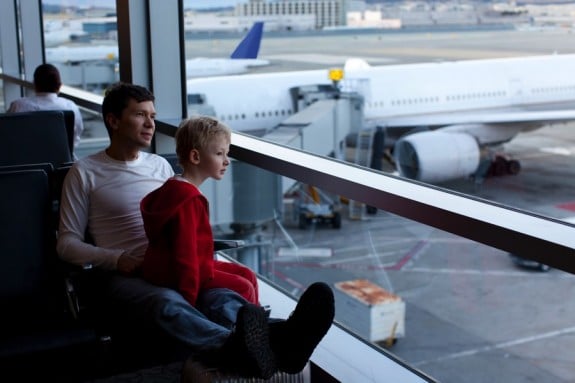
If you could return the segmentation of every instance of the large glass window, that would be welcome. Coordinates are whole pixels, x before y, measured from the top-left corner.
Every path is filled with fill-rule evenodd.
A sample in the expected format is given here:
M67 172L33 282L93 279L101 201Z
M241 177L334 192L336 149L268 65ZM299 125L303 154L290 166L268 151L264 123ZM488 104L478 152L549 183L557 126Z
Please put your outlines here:
M373 158L360 164L384 169L404 176L560 219L570 219L572 212L569 180L573 178L568 165L574 156L568 135L572 124L553 123L552 114L573 113L575 86L570 75L573 47L570 31L562 20L569 17L572 6L503 7L492 4L424 5L393 4L357 7L357 2L346 3L347 28L325 24L318 31L307 18L276 7L268 7L264 16L261 2L226 2L227 7L202 7L203 2L184 1L187 59L216 71L215 61L202 64L198 57L220 58L226 61L215 73L201 75L201 69L188 70L188 112L214 114L236 130L261 135L275 129L281 124L300 127L327 118L328 109L303 112L300 118L292 117L319 98L334 98L328 73L329 68L344 68L344 78L338 85L341 90L359 93L363 99L363 120L347 123L339 116L344 134L381 127L385 136L369 143ZM244 66L242 60L228 59L231 53L256 20L265 23L258 58L268 65ZM529 202L529 193L546 189L550 186L555 198L543 207ZM340 141L324 151L314 151L313 146L299 145L302 149L323 155L337 154ZM301 87L299 97L308 97L304 103L293 98L294 87ZM549 62L551 53L566 57L563 61ZM314 127L301 128L299 134L308 135ZM532 56L546 57L535 63ZM511 191L504 197L497 190ZM413 131L421 134L407 139ZM507 63L508 57L521 60ZM553 178L543 180L542 173Z
M572 76L559 77L560 83L544 82L563 71L557 66L545 71L528 65L530 56L573 54L571 29L565 27L570 9L568 5L552 7L425 3L370 6L356 2L307 2L297 15L289 13L292 7L259 1L217 2L184 1L184 21L188 114L213 114L234 129L296 148L371 168L379 176L419 177L425 169L430 188L459 193L573 223L572 172L571 117L561 124L525 122L525 118L559 104L562 114L574 109ZM235 160L230 171L220 183L206 182L203 190L210 203L214 235L246 240L245 247L229 253L282 289L297 297L311 281L322 280L332 285L337 297L337 321L342 327L440 381L517 381L566 381L575 375L571 362L574 308L569 298L575 286L572 275L444 231L409 220L351 199L341 190L301 183ZM113 26L115 1L71 2L43 0L44 32L47 52L49 31L64 30L69 38L54 48L79 48L83 58L59 63L66 84L98 93L118 77L118 61L89 60L89 48L118 46ZM230 59L231 53L259 20L264 22L258 65L242 65L242 58ZM86 115L87 133L77 153L80 157L106 146L106 134L100 118ZM480 64L509 58L525 60L512 69L530 67L525 78L513 69L501 77ZM328 74L329 68L345 68L336 90ZM404 144L402 157L397 154L395 143L410 136L424 138ZM471 115L508 119L470 123L465 117ZM345 9L344 23L340 14L317 15L326 9ZM546 100L545 105L519 105L521 99ZM480 60L472 72L460 70L475 60ZM477 146L498 136L497 145ZM346 178L357 168L349 167L340 176ZM526 88L528 80L541 82ZM508 124L515 119L522 124Z
M72 1L42 0L43 24L46 62L52 63L59 68L64 84L101 93L105 87L119 79L118 62L117 20L114 1L70 2Z
M94 1L76 1L42 0L42 7L43 28L45 48L45 61L58 67L64 85L78 88L99 94L103 94L107 86L119 80L119 63L116 10L116 4L114 0ZM83 111L85 129L80 143L76 151L79 158L105 147L109 142L107 133L100 115L87 111Z
M573 275L532 262L527 262L511 254L368 206L360 201L350 200L336 190L327 190L281 177L235 160L223 180L202 185L211 205L215 236L222 238L244 239L247 243L243 249L228 252L235 258L259 271L265 278L296 297L311 283L320 279L334 288L336 299L336 320L346 329L377 346L381 352L390 353L441 382L515 381L520 382L568 379L573 372L571 367L570 336L575 330L571 324L575 307L569 303L575 284ZM281 188L286 190L281 199L275 198Z
M267 7L259 1L232 2L224 9L200 9L199 2L186 1L186 59L228 57L255 20L265 22L258 58L269 64L244 68L240 73L187 74L188 112L214 115L236 130L322 155L331 156L388 174L419 179L434 186L572 223L575 209L570 185L573 154L569 138L573 123L527 122L520 112L538 112L545 108L537 103L547 97L558 102L551 106L562 112L574 106L575 88L565 70L557 85L532 85L538 69L528 69L531 56L574 54L570 31L560 20L571 12L569 6L548 8L534 6L502 8L489 4L393 4L346 10L347 28L314 24L324 19L307 20L305 13L288 20L289 7ZM247 239L248 246L233 256L256 269L275 284L297 296L313 280L321 279L334 286L338 299L337 319L345 327L440 381L548 381L569 377L568 357L547 354L551 348L567 349L569 341L560 335L573 332L565 303L575 282L571 275L515 255L437 230L351 200L336 190L324 190L282 178L280 190L274 180L247 182L246 167L236 161L233 186L213 186L226 192L213 196L211 205L228 214L224 217L213 216L217 233ZM328 101L340 97L327 73L330 68L344 68L344 75L337 88L362 96L332 107ZM425 133L399 156L394 143L414 132ZM523 68L520 72L495 70L509 58L520 59L513 68ZM373 299L367 291L389 297L385 304ZM549 12L554 14L557 22L543 25ZM234 196L229 209L222 208L230 193ZM242 215L238 220L229 214L230 210Z

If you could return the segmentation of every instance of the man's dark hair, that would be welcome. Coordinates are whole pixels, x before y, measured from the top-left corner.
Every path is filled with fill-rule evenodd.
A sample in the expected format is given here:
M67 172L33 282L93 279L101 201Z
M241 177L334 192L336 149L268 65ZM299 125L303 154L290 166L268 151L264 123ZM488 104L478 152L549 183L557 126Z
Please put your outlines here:
M118 118L120 118L123 111L128 105L130 99L134 99L138 103L146 101L154 101L155 97L147 88L137 85L121 82L119 82L112 85L106 90L102 106L102 115L109 134L111 134L111 130L106 120L106 116L111 113Z
M62 84L60 74L58 69L54 65L50 64L41 64L35 69L34 74L34 84L36 92L44 92L55 93L59 92L60 88Z

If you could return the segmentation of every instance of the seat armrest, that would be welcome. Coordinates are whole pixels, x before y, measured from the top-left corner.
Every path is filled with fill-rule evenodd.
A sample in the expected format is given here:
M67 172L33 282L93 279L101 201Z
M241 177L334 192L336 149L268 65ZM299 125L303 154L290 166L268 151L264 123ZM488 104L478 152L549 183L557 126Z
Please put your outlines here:
M218 251L237 248L242 247L246 244L244 240L230 240L218 239L214 239L214 251Z

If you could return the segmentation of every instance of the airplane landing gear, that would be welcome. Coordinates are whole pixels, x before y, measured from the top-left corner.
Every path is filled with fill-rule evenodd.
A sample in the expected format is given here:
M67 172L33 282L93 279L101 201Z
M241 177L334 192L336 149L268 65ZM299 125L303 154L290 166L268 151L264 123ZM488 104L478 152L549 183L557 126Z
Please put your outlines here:
M498 153L494 153L485 157L484 157L475 173L471 175L476 184L476 188L480 186L487 177L509 175L517 175L521 169L521 165L519 161L511 159L503 154Z
M494 157L488 172L488 175L494 176L511 175L515 175L519 173L521 169L520 161L510 159L500 154L499 154Z

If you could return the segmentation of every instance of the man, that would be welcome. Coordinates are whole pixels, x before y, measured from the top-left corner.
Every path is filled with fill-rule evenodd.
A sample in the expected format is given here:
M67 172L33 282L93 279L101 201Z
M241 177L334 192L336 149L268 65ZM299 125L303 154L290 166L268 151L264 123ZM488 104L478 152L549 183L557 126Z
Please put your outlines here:
M34 80L35 95L14 100L9 106L8 113L48 110L70 110L74 112L74 147L77 147L84 129L82 116L78 107L74 102L68 99L58 96L62 84L60 74L58 70L54 65L48 64L41 64L34 71Z
M152 322L166 333L188 346L194 352L221 361L242 375L270 378L278 369L292 374L301 371L317 345L331 325L334 314L333 293L327 285L320 283L312 284L302 296L290 318L269 323L262 307L249 303L238 294L228 289L219 288L206 290L198 298L197 309L174 290L152 285L137 276L148 244L140 211L140 202L143 197L163 184L174 173L167 161L159 156L141 150L151 145L155 127L154 96L144 87L119 82L107 90L102 106L104 122L110 138L110 146L104 150L77 161L69 171L63 185L57 249L61 259L80 266L88 264L110 273L101 293L118 307L131 311L134 316ZM93 244L86 242L86 232L92 239Z

